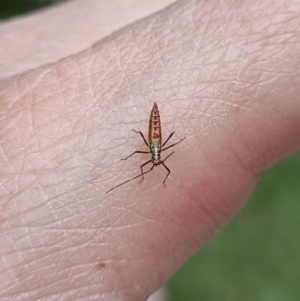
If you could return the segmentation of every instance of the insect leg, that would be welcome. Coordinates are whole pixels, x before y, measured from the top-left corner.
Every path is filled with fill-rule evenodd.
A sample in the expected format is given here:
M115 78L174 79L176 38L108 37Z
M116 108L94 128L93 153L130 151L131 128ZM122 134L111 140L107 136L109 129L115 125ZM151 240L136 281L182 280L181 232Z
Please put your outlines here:
M139 183L141 183L144 179L144 175L143 177L144 172L143 171L143 167L150 163L151 162L153 161L151 160L150 160L146 162L140 166L141 170L142 179L141 180ZM153 168L150 170L151 171Z
M167 147L162 149L161 151L164 151L172 147L173 147L181 142L185 139L187 138L185 137L183 138L179 141L175 143L170 145L170 146Z
M105 192L106 194L110 192L116 188L121 186L139 177L143 176L143 175L148 173L152 171L152 170L153 169L149 170L143 173L128 180L122 183L117 185Z
M163 185L166 187L165 183L168 177L171 172L170 170L164 163L173 153L174 155L174 151L166 157L162 162L161 164L165 167L168 172L168 173L163 182Z
M120 160L126 160L133 155L137 153L146 154L150 153L150 151L136 151L134 152L130 155L127 157L123 159ZM149 147L149 145L146 140L142 132L134 130L135 129L131 129L136 133L139 133L142 137L146 145Z
M137 153L147 154L151 152L148 151L134 151L132 154L127 157L123 159L120 160L126 160L133 155Z
M174 134L175 132L176 131L172 132L166 140L162 145L163 148L165 144L166 146L166 144Z
M133 129L132 129L135 133L139 133L143 139L146 145L149 147L149 145L144 136L142 132L141 131L137 131Z
M167 169L168 173L163 182L163 185L166 187L165 183L170 173L170 169L163 163L161 164Z

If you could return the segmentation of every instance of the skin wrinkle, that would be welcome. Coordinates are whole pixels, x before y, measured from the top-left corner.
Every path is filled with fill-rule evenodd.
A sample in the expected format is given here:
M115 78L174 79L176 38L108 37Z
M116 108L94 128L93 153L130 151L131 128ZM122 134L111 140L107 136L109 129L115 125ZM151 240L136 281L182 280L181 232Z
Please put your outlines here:
M0 77L9 76L43 65L50 62L55 62L60 59L81 51L89 47L94 43L125 25L133 22L138 19L148 15L168 5L172 1L166 0L154 0L149 3L144 0L116 0L112 1L76 0L63 2L59 5L35 12L30 15L26 15L19 19L3 21L0 25L1 46L0 47L0 60L1 72Z
M54 242L53 243L48 245L45 247L41 241L40 243L41 245L39 246L38 244L34 244L35 250L40 251L44 251L45 248L46 250L50 247L54 247L48 251L45 255L44 257L48 257L47 256L52 254L55 250L59 251L58 248ZM93 237L87 240L83 243L81 245L82 248L88 244L92 245L92 239L94 239L98 236L97 232ZM61 234L65 234L66 232L68 233L67 237L68 236L70 235L70 232L65 230L70 230L68 229L62 229L59 231L58 232L59 235L61 230ZM26 252L30 253L32 250L32 248L28 248L28 249L25 248L21 251L26 253ZM17 250L15 250L10 252L10 256L16 255L19 251ZM26 261L22 261L22 265L28 263L30 263L30 261L24 262ZM49 229L46 228L45 230L47 230L45 232L49 233ZM92 231L85 231L85 235L87 232L88 234ZM73 233L77 233L74 228L74 230L71 234ZM98 243L96 244L101 245L99 246L106 244L104 243L100 244ZM79 247L77 246L73 248L75 250ZM64 246L61 247L62 250L61 251L66 247ZM33 227L28 227L28 229L32 228ZM78 233L81 233L81 231L78 231ZM7 273L7 269L2 271L6 271ZM101 235L103 234L98 234Z
M175 268L207 241L240 207L256 183L256 177L239 165L234 168L225 168L236 165L237 158L244 158L247 147L254 140L253 121L264 124L259 109L267 105L266 99L274 96L274 109L280 102L284 88L277 87L275 96L272 86L279 82L281 74L268 80L270 73L267 66L273 64L287 49L268 58L253 56L251 45L245 50L243 36L231 37L223 23L229 22L232 13L229 7L221 11L228 14L228 20L220 22L222 26L206 26L207 14L211 14L211 21L217 24L221 14L215 11L216 0L204 7L194 0L192 12L189 3L180 3L157 15L137 23L99 44L91 50L74 57L23 75L23 81L18 81L20 92L29 102L31 97L34 103L30 108L34 111L27 121L32 124L34 115L35 137L26 137L25 143L21 132L18 141L12 141L2 133L8 143L16 146L14 162L23 154L21 162L15 170L16 176L21 169L20 184L25 176L24 169L36 175L35 182L28 183L30 189L41 187L46 201L37 196L24 203L26 192L25 185L12 203L12 212L20 212L22 220L8 220L0 227L14 227L16 238L30 236L26 239L11 241L4 251L19 250L23 257L19 258L20 266L26 262L31 275L12 275L8 281L17 284L12 293L18 296L18 283L25 284L28 292L32 292L38 278L51 284L46 294L37 288L35 294L42 300L46 300L49 291L74 300L76 293L86 287L86 293L92 292L93 284L101 283L102 287L94 288L99 293L110 291L127 292L120 295L122 300L139 300L157 287L174 272ZM131 149L132 138L128 133L131 127L143 117L153 99L158 99L170 111L168 121L180 133L187 133L187 142L176 150L176 160L169 160L173 178L168 189L164 189L155 174L151 174L141 186L132 183L106 198L100 195L102 189L121 178L120 170L127 169L131 163L116 166L121 154ZM44 224L63 229L68 226L73 229L81 225L88 227L92 223L99 231L106 226L106 233L100 232L90 242L82 243L86 237L69 237L62 234L55 237L53 230L39 234L40 227L25 227L36 224L34 218L43 222L44 216L30 208L49 211L50 217ZM50 166L43 176L36 174L35 163L38 157L27 159L30 153L23 150L32 147L30 140L37 137L37 147ZM111 257L116 266L100 275L86 268L86 264L96 263ZM263 127L250 153L271 133L279 131L283 136L289 127L287 122L280 128ZM165 211L169 209L173 222L164 223L167 229L160 230L165 217L156 213L159 204ZM54 242L61 251L56 252L50 247L49 256L43 257L36 241L47 246ZM89 96L94 94L96 98L82 102L78 97L78 90L86 88L85 84L90 85ZM203 39L203 28L207 29L211 44L206 40L197 50L191 41ZM252 70L257 70L262 62L269 71L257 77L251 76ZM74 125L77 120L86 120L78 134L74 135ZM253 100L260 106L248 105L256 82L259 87ZM239 125L245 141L240 141L235 131ZM276 143L271 138L259 156ZM140 272L141 268L149 270L149 274L154 275L151 280ZM84 153L82 147L90 136L91 144ZM18 117L12 131L24 124ZM286 72L293 71L293 61L287 63ZM78 67L86 56L91 63ZM28 255L23 252L29 246L34 251ZM74 256L79 262L78 269L74 270ZM174 185L173 179L180 179L180 188ZM117 264L119 258L126 258L123 265ZM4 124L16 121L13 115ZM242 60L246 62L241 70L238 65ZM9 268L12 263L4 263L2 268ZM111 112L112 103L119 109ZM135 258L140 258L144 264L136 263ZM257 39L251 43L261 43L264 39ZM177 94L188 100L186 105ZM170 256L176 249L176 260ZM191 65L195 65L190 75L188 71ZM109 157L114 160L101 165ZM22 225L23 232L18 232L18 225ZM46 74L37 81L40 72ZM116 140L109 135L116 132ZM98 144L103 146L96 154ZM118 281L111 280L120 274ZM73 72L73 65L80 69ZM270 111L274 119L279 117ZM130 191L130 196L126 198L126 191ZM182 221L188 225L182 229ZM242 56L236 48L241 48ZM11 95L14 100L19 96ZM113 155L105 154L109 150ZM254 45L255 52L259 45ZM12 189L13 181L8 188Z
M46 285L52 285L50 284L52 283L48 284ZM44 288L45 288L45 287L44 286ZM79 289L80 289L80 288L79 287Z
M74 248L74 252L75 250L72 260L73 263L71 267L67 269L74 269L85 265L93 267L95 266L94 262L96 258L93 259L93 260L80 264L75 264L76 260L80 259L81 258L77 256L74 256L78 249ZM57 250L57 248L54 248L50 250L49 249L48 253L44 254L45 253L44 251L43 256L37 263L40 261L44 262L49 259L51 258L51 252L55 252L53 253L58 255L56 256L64 257L63 249L61 250ZM26 265L28 265L29 261L24 264L15 266L18 267L24 270L26 270ZM82 244L79 249L84 247ZM92 247L95 245L91 244L89 245ZM42 249L40 252L42 256ZM35 257L31 258L34 259L34 258ZM58 266L57 266L58 268L60 267ZM25 279L24 279L25 281L27 280ZM8 287L5 288L8 289Z
M217 166L224 165L226 166L223 168L228 168L228 164L231 170L237 170L241 167L234 163L227 164L233 161L229 158L222 158L222 162L215 163L212 159L210 153L205 154L205 150L201 151L203 163L204 161L206 165L201 168L210 172L205 174L205 178L200 181L201 185L208 187L210 191L214 194L214 198L219 200L215 204L211 203L199 202L199 198L204 198L203 196L200 196L187 189L184 189L185 193L189 195L191 202L195 204L192 208L197 208L198 214L196 216L202 215L200 214L204 212L207 219L210 224L210 228L212 232L217 231L215 230L220 229L224 222L220 222L220 216L225 216L229 214L227 212L236 211L240 208L232 200L234 197L234 195L230 195L228 189L225 189L226 185L226 180L219 175L217 171ZM218 206L219 203L223 204L226 209L225 211L222 206ZM248 170L246 173L252 176L252 172L251 174ZM218 179L214 181L209 179ZM221 191L226 191L226 196L224 192ZM231 207L231 210L226 210ZM209 197L205 197L208 199L211 199Z
M85 297L84 291L85 287L84 286L80 287L80 286L73 289L69 289L68 291L62 290L61 292L55 293L54 294L49 292L50 293L45 294L45 296L41 297L40 296L38 289L22 293L23 294L16 295L12 294L11 297L20 297L15 300L23 300L23 298L26 298L29 294L29 293L34 295L32 296L36 296L34 300L44 300L44 298L47 298L52 297L54 301L61 293L67 294L66 295L66 299L64 300L74 300L75 297L77 301L77 296L79 296L83 294ZM113 298L111 299L104 299L107 300L115 300L113 296L116 294L120 296L121 296L123 292L125 292L131 288L126 288L116 292L110 290L101 292L101 295L104 296L107 294L109 295L108 298ZM92 289L94 285L96 290L97 289L99 285L98 283L94 283L96 284L91 284L90 286ZM68 295L72 294L73 292L73 295L68 298ZM51 290L51 286L48 287L50 287L49 291ZM122 300L124 299L119 299Z

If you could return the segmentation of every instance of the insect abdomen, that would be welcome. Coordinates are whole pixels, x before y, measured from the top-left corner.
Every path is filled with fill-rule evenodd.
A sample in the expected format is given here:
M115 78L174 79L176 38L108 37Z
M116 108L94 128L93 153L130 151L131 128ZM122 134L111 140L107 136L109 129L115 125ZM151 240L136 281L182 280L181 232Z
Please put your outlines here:
M162 138L160 116L158 108L156 103L154 103L150 116L149 125L148 138L149 144L153 144L153 140L158 140L161 145Z

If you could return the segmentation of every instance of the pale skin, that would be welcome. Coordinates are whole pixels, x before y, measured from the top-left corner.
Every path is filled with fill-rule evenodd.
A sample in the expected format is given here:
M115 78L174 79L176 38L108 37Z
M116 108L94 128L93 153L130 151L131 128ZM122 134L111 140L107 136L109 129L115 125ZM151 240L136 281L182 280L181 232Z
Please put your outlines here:
M131 25L92 46L86 36L90 30L94 35L95 24L87 19L81 20L82 26L91 28L84 35L86 40L85 51L77 53L83 45L72 44L75 55L47 66L45 60L64 56L59 52L64 46L59 29L49 42L58 53L43 52L37 45L47 34L39 35L28 44L23 30L33 33L38 29L25 18L11 28L18 38L18 46L24 37L24 47L19 47L18 58L9 54L16 46L13 39L2 39L0 49L6 56L0 55L1 76L0 87L0 158L1 162L0 213L0 300L144 300L159 287L192 255L199 250L235 215L248 199L264 171L269 167L300 149L300 34L300 1L189 1L185 0ZM188 137L174 148L175 153L167 160L171 173L164 188L165 169L157 167L140 184L138 179L107 194L109 188L139 173L140 163L150 159L147 155L138 155L125 161L119 161L135 150L145 148L144 142L131 129L146 132L149 114L154 101L158 103L162 121L163 140L175 129L171 144L184 136ZM117 29L124 25L113 20L102 28ZM91 7L90 20L101 19L97 11ZM135 11L131 20L137 20L141 16ZM37 47L37 62L31 62ZM54 14L59 18L60 9ZM27 62L28 53L32 53Z

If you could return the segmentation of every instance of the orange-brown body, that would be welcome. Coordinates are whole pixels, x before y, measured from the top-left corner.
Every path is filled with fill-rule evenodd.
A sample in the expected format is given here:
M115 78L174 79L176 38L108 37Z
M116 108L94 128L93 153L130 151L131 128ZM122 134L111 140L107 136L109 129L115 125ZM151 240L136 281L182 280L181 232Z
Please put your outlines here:
M156 165L160 164L161 162L160 153L161 155L162 136L161 127L160 116L158 108L156 103L154 103L150 116L149 125L148 135L148 139L151 155L152 153L152 163Z
M157 139L160 143L162 143L162 139L161 126L160 116L158 108L156 103L154 103L150 116L149 124L148 137L148 141L150 145L153 140L153 139Z

